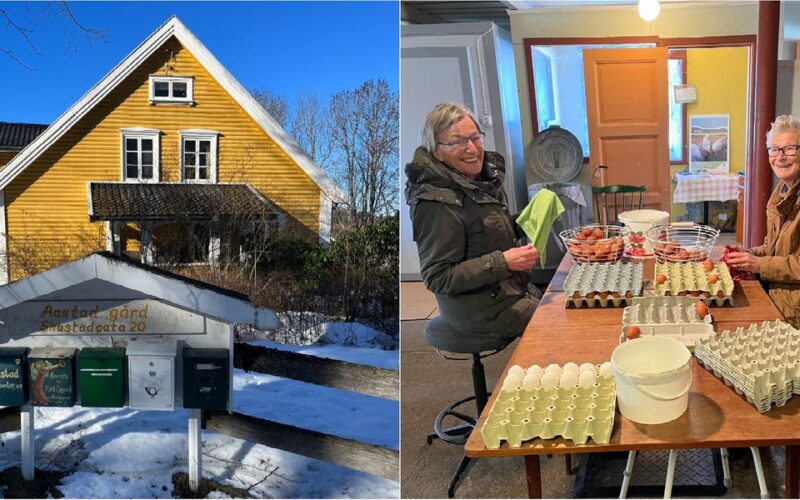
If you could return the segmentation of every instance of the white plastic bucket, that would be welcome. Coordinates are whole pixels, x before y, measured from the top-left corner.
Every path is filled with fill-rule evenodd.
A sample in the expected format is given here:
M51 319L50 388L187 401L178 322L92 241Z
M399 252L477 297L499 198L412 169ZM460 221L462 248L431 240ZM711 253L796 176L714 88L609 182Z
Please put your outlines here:
M634 236L642 237L640 243L648 255L654 254L652 246L644 237L644 233L652 227L660 225L670 225L670 214L663 211L645 209L622 212L618 216L618 220L626 226L630 228Z
M668 422L678 418L686 411L688 404L688 394L692 379L690 366L691 354L686 346L681 342L668 337L648 336L624 342L614 349L610 358L615 376L618 406L621 414L631 421L643 424L658 424Z

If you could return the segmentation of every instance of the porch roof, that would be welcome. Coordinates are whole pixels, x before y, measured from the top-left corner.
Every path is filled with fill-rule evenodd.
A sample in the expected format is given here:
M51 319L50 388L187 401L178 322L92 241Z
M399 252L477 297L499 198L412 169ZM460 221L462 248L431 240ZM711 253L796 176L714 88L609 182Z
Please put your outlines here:
M90 221L165 221L214 220L238 217L263 217L282 214L281 210L249 184L207 184L90 182L88 188Z

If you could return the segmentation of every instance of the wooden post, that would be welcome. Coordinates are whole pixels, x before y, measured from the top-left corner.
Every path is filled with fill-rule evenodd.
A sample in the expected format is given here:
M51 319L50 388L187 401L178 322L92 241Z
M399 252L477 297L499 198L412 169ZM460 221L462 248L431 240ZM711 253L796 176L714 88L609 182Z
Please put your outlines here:
M29 403L21 407L20 411L21 429L20 437L21 441L21 470L24 481L33 481L35 472L34 461L34 415L31 403Z
M192 491L198 491L202 474L201 437L201 409L189 409L188 432L188 438L189 450L188 454L189 464L189 486Z
M142 256L141 254L142 263L149 265L154 265L154 258L152 244L152 224L148 222L140 222L141 234L141 244Z

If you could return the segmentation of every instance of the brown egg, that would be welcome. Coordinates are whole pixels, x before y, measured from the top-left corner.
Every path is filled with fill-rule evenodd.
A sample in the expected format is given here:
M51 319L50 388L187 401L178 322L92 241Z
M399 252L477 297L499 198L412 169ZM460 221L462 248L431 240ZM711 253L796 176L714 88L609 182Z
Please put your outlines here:
M639 327L633 325L626 328L625 333L626 338L630 340L637 338L641 335L641 331L640 331Z
M714 284L718 282L719 278L717 274L712 274L708 275L708 281L710 284Z
M698 316L701 320L705 318L705 316L709 313L708 306L702 301L697 301L695 304L695 308L697 312Z
M659 284L663 284L667 281L667 277L666 276L662 274L658 274L656 277L656 283Z
M608 292L600 292L599 295L600 298L603 299L607 299L609 294Z
M714 269L715 265L713 261L709 259L703 262L704 269L708 272L710 272Z
M588 237L588 236L592 235L593 230L589 227L585 227L584 229L583 227L582 233L584 237Z
M595 228L593 232L593 236L594 235L596 239L600 239L604 238L604 233L602 229L600 228Z
M575 291L573 294L572 298L575 299L579 299L581 296L579 291Z

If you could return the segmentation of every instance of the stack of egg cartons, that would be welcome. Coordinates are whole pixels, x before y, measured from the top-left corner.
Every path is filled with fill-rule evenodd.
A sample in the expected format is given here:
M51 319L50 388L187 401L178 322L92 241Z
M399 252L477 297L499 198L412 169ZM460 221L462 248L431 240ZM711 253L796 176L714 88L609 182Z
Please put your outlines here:
M701 319L695 305L699 299L692 297L671 296L667 297L658 296L654 297L637 297L633 299L633 304L623 310L622 329L619 339L621 343L627 340L625 333L628 326L638 326L641 336L654 335L667 336L678 340L691 347L696 341L714 333L711 314L707 314Z
M511 368L481 430L481 435L486 447L491 449L498 448L503 440L507 441L510 447L519 447L522 442L535 438L549 439L559 436L572 440L577 444L584 444L590 436L596 443L609 443L613 423L616 399L615 382L610 362L601 365L568 363L562 367L553 363L544 369L535 364L526 370L516 364Z
M772 405L783 406L793 394L800 394L800 332L785 322L777 320L750 325L746 330L742 327L734 331L725 331L718 336L711 336L695 343L695 355L699 362L730 386L739 394L743 396L761 412L767 412Z
M639 263L617 263L575 265L571 269L564 283L566 306L582 307L584 305L591 307L599 306L604 307L625 305L629 304L632 297L642 295L642 285L643 265Z
M663 283L654 282L656 295L663 296L689 296L703 300L707 305L715 304L720 306L726 303L733 305L732 297L734 284L727 266L721 262L716 262L712 271L706 271L703 262L667 262L655 264L655 276L663 275L667 280ZM718 277L716 283L710 283L708 277L713 274Z

